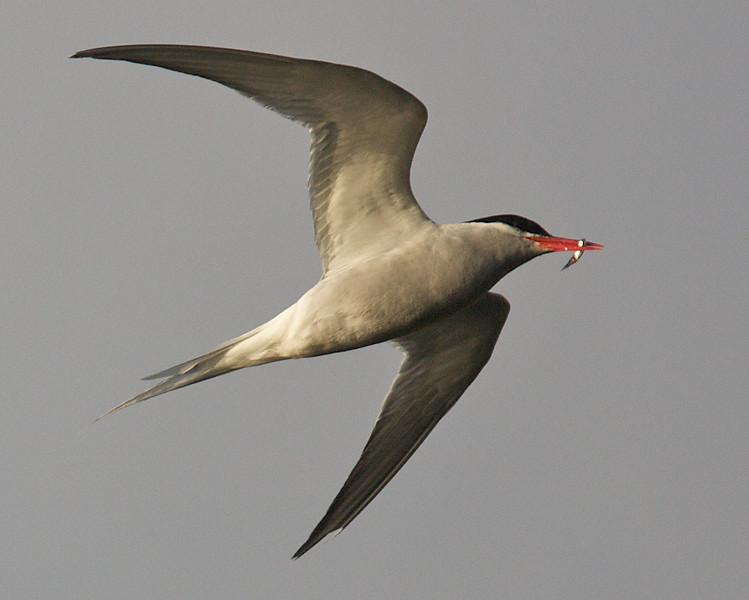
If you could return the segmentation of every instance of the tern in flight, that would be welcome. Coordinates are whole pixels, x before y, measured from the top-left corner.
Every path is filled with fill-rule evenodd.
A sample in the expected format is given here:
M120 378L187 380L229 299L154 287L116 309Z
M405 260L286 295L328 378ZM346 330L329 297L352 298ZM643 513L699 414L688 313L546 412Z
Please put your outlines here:
M412 195L409 172L416 147L427 120L427 108L412 94L372 72L349 66L232 49L178 45L129 45L84 50L73 55L152 65L216 81L309 128L312 140L308 184L316 244L322 264L322 278L296 302L267 322L201 356L149 376L162 381L109 411L117 410L167 392L235 370L281 360L330 354L388 341L404 352L404 357L359 460L321 521L293 557L301 556L330 533L342 530L363 510L399 470L476 377L490 357L510 309L507 299L489 290L510 271L537 256L551 252L597 250L603 246L591 242L552 236L540 225L522 216L503 214L445 226L429 219Z

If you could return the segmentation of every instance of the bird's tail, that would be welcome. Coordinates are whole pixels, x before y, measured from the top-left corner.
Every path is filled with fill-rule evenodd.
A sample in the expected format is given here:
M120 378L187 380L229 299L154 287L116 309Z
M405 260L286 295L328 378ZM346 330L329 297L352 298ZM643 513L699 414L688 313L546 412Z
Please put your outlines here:
M98 420L111 413L126 407L165 393L177 389L242 368L248 364L239 366L231 364L225 360L227 353L237 345L258 333L261 327L242 336L228 341L208 353L143 378L145 380L166 379L141 393L116 406L100 416ZM266 361L260 360L255 364L259 364Z

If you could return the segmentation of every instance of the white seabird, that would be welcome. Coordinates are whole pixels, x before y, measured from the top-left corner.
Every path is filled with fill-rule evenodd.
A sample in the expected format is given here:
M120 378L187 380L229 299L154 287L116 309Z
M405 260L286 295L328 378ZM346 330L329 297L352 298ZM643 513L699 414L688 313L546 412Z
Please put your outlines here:
M322 279L291 306L261 326L224 343L208 353L145 378L164 380L109 411L114 411L164 393L235 370L285 359L323 355L388 341L401 349L405 356L362 455L322 520L295 554L296 559L330 533L345 528L385 486L467 388L488 361L509 312L509 303L503 296L489 291L504 275L533 258L547 252L597 250L603 246L582 240L554 237L534 221L515 215L500 215L457 224L441 225L430 220L415 200L410 187L410 169L414 152L427 120L426 107L409 92L371 72L355 67L240 50L180 45L134 45L88 49L73 56L120 60L162 67L216 81L307 127L312 135L309 189L316 241L323 269Z

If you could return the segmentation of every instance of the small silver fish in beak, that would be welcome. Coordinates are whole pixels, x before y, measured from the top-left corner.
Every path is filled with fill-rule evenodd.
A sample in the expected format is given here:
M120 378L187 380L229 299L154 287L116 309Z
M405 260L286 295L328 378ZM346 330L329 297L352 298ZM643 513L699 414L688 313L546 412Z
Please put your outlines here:
M576 263L584 253L584 250L578 248L573 254L569 261L565 264L562 270L564 270ZM578 241L578 247L583 248L586 244L586 240L583 238Z

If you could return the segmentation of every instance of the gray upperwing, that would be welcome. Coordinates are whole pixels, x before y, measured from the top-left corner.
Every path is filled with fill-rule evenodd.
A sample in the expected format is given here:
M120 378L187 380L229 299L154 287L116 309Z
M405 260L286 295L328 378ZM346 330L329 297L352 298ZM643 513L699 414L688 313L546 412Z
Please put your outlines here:
M317 245L324 272L359 257L385 251L396 240L408 239L417 229L431 223L413 197L410 185L410 167L416 147L427 120L427 110L418 99L402 88L369 71L355 67L248 51L198 46L152 44L104 47L81 51L72 56L125 61L156 66L213 80L238 91L288 118L300 122L311 130L312 142L308 183Z
M344 528L357 516L402 467L438 422L456 402L476 377L489 359L509 312L510 304L502 295L487 293L466 308L392 341L405 352L405 358L385 400L374 428L360 458L325 515L307 540L293 556L297 559L330 533Z

